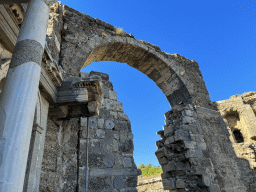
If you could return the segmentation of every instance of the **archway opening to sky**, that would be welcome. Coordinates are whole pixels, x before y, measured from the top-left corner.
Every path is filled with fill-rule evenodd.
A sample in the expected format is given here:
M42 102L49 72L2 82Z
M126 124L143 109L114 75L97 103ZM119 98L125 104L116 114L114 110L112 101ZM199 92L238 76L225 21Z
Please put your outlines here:
M89 73L93 71L109 74L109 81L113 83L114 90L117 94L117 100L123 103L123 107L124 111L128 116L131 122L131 126L134 136L133 140L134 144L134 161L138 167L141 163L148 164L149 162L155 166L160 166L155 154L156 148L155 142L161 138L155 133L161 129L164 124L164 113L170 110L170 105L165 96L153 80L149 79L145 74L124 63L121 63L109 61L102 61L100 62L94 62L81 70L81 72L85 72Z

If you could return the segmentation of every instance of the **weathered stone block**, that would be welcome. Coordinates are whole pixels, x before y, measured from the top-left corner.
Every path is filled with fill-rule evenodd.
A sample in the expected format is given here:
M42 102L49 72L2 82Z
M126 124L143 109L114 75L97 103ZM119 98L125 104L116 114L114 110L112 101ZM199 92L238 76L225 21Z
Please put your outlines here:
M98 113L98 105L97 101L90 101L92 102L88 102L88 107L89 113Z
M204 142L204 140L203 135L197 134L190 134L190 137L192 141L200 142Z
M89 130L89 138L94 138L95 136L95 134L96 130L92 128L90 129ZM87 129L82 129L81 132L80 137L86 139L87 137Z
M213 184L211 185L210 185L209 189L208 187L209 192L221 192L221 191L218 185L217 184Z
M122 152L128 153L132 153L134 149L133 141L131 140L126 140L125 142L121 142L120 144L119 151Z
M127 135L127 139L130 140L134 138L134 136L130 131Z
M160 165L164 165L168 163L168 161L166 157L160 157L162 158L158 158L159 163Z
M127 157L124 157L123 159L123 163L124 167L131 168L132 166L132 162L131 158Z
M126 179L125 183L125 187L137 187L137 176L128 176Z
M184 164L183 162L177 162L176 165L176 170L183 170Z
M166 126L163 126L164 132L164 136L172 135L174 131L174 127L170 125L168 126L164 125Z
M157 140L155 144L156 144L157 149L161 149L160 148L164 147L164 145L163 140L158 140L158 142Z
M177 170L176 169L176 163L172 161L170 162L166 163L168 164L162 165L163 172L168 172Z
M210 177L207 175L203 175L202 178L202 184L205 186L209 187L211 183Z
M207 146L205 142L197 142L197 147L201 150L206 150L207 148Z
M190 149L195 149L196 145L196 142L192 141L184 141L185 147L185 148Z
M203 154L201 150L197 149L198 150L188 150L185 154L186 158L203 158Z
M117 112L113 111L109 111L109 115L111 119L112 118L117 119L118 117L118 116Z
M109 116L109 111L101 107L100 109L98 118L108 118Z
M109 152L111 153L115 151L118 151L118 143L117 141L113 139L108 139L106 138L101 141L101 145L103 152L107 153Z
M173 136L168 137L165 141L164 144L165 145L168 147L170 147L170 143L171 144L175 142L175 140Z
M118 119L122 120L126 120L129 121L129 119L126 113L119 112L117 113Z
M113 100L117 100L117 93L115 91L109 90L109 99Z
M104 119L98 119L98 128L99 128L103 129L104 127Z
M193 117L185 116L184 116L182 120L182 123L185 124L189 124L196 123L196 121Z
M116 131L113 135L114 139L119 140L120 139L120 135L119 131Z
M115 127L115 124L113 120L112 119L109 119L105 120L105 128L111 130Z
M104 99L104 102L107 110L110 111L114 111L123 112L122 103L118 101L108 99Z
M122 177L120 176L116 176L114 179L114 180L113 184L114 188L119 190L124 188L124 181Z
M172 176L168 173L162 173L161 175L162 179L169 178Z
M119 130L117 131L124 130L128 131L129 127L128 123L129 125L128 121L117 120L113 121L115 122L115 125L114 130Z
M195 112L190 110L185 110L183 111L182 112L183 117L184 116L195 117L196 119L197 116Z
M86 128L87 126L87 117L81 117L80 120L80 125Z
M164 190L172 190L176 189L176 184L175 186L176 183L175 178L164 178L166 179L162 179L162 183L163 183Z
M88 124L89 128L93 129L97 128L98 122L97 123L97 118L95 117L89 117L89 123Z
M176 133L175 134L174 137L175 141L182 141L180 140L186 141L190 140L189 137L189 132L185 131L178 130L174 132Z
M185 181L181 179L177 179L176 184L176 188L181 189L186 187L186 185Z
M105 179L101 177L90 177L89 180L88 185L88 189L91 190L104 190L105 188Z
M158 149L155 153L155 154L157 157L158 158L166 157L167 155L167 149L166 151L165 147Z
M113 166L115 162L115 158L113 154L108 154L104 156L103 159L103 163L105 166L105 167L109 168L113 167Z
M102 139L105 138L105 131L100 129L97 129L96 132L97 139L98 138Z

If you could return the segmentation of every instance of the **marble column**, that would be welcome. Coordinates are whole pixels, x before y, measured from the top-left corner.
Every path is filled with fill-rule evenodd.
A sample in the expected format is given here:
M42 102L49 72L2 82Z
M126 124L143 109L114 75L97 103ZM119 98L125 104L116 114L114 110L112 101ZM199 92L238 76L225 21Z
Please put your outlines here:
M13 56L0 99L0 192L22 192L28 156L31 135L34 116L40 76L42 56L45 44L46 33L49 15L49 9L44 0L30 0L30 1L18 38Z

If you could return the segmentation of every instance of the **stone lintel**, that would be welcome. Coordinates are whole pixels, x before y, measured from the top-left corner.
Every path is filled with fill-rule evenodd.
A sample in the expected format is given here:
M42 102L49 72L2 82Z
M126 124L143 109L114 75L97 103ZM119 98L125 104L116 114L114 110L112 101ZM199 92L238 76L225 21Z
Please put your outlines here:
M96 177L101 176L111 176L128 175L139 175L141 174L139 170L132 170L122 169L124 170L120 169L90 169L89 175L93 177L98 176Z

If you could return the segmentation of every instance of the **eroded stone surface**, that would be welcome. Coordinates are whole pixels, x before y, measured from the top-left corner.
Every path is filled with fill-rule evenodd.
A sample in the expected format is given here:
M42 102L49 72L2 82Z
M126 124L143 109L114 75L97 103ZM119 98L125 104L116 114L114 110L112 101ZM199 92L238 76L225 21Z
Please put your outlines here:
M240 158L247 159L249 162L252 169L256 169L256 141L255 143L256 135L256 115L255 117L256 111L256 92L248 92L241 95L235 95L230 97L229 99L216 102L216 107L222 115L227 126L228 136L231 142L236 154Z

